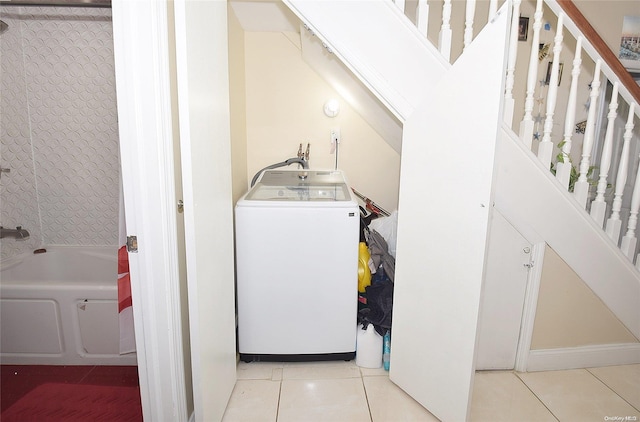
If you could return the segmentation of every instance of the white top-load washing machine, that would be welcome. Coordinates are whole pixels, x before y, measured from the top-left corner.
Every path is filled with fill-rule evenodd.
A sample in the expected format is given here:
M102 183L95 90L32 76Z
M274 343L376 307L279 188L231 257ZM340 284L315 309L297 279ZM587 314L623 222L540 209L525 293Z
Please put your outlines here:
M263 360L315 360L354 359L356 338L359 223L359 209L358 204L341 171L285 170L267 170L252 189L239 200L236 206L236 242L238 329L238 345L242 361Z

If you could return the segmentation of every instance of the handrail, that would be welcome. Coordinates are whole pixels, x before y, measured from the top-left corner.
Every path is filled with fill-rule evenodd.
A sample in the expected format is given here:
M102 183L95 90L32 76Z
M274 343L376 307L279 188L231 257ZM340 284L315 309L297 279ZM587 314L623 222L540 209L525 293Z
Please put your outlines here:
M568 15L578 28L589 41L619 79L621 83L625 86L636 102L640 103L640 87L615 55L585 17L575 5L572 0L556 0L565 13Z

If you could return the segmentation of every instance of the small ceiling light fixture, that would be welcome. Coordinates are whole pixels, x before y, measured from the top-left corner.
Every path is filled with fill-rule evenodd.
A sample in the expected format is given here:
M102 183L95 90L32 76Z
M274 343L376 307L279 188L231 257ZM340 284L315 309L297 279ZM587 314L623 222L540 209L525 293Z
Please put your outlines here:
M324 111L325 115L332 118L338 115L340 108L339 102L335 99L329 99L324 105Z

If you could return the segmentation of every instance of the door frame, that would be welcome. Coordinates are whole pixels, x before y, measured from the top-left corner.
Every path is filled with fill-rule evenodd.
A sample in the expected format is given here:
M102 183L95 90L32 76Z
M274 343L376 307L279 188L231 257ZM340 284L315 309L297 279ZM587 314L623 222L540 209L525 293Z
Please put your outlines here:
M140 1L112 0L112 11L116 83L123 190L126 206L125 216L128 235L137 235L138 253L129 253L130 270L140 389L144 420L188 420L187 412L180 301L173 144L167 14L167 3L163 1Z
M531 252L530 270L528 276L520 327L520 333L517 348L514 370L520 372L526 372L530 353L539 292L542 275L546 243L538 239L533 245Z

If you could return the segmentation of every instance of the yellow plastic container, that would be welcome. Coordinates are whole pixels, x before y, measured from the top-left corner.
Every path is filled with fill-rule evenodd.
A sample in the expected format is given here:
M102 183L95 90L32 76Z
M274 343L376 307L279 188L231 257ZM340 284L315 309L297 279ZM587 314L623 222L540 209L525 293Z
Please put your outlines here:
M368 262L370 258L370 254L367 246L365 242L360 242L359 245L358 268L358 290L361 294L365 292L365 288L371 284L371 272L368 265Z

